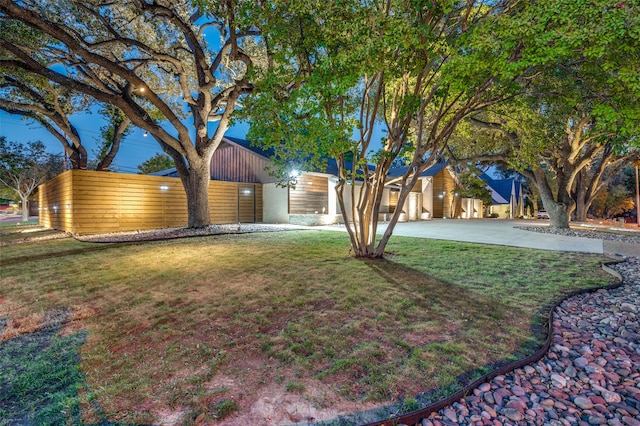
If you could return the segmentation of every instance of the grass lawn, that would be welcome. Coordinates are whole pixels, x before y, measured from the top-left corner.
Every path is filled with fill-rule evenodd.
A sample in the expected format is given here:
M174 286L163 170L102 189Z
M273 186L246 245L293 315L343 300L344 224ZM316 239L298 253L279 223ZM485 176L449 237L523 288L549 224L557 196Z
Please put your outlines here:
M489 365L533 352L541 342L541 309L573 289L610 284L612 278L601 270L602 256L554 252L398 237L392 238L385 261L365 261L351 258L347 234L323 231L292 231L194 238L125 245L81 243L70 238L0 246L0 418L33 419L36 423L53 415L70 423L95 423L103 421L137 423L208 421L223 417L264 422L272 406L272 424L301 420L294 411L303 404L313 405L316 421L345 412L374 407L434 389L434 397L455 389L458 377L483 374ZM277 417L275 411L289 408L289 419ZM2 242L13 238L2 229Z

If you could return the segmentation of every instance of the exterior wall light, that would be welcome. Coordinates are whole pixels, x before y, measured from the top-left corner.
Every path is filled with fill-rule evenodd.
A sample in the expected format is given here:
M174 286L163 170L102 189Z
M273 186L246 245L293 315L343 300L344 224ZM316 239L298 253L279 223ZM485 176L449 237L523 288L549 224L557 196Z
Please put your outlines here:
M169 189L169 186L167 185L161 185L160 188L160 190L165 191Z

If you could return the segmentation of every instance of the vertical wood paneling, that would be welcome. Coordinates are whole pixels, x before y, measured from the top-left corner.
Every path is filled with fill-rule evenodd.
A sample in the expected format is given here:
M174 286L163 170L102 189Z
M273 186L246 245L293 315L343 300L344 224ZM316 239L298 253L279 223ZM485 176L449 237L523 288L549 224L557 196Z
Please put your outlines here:
M433 218L451 217L452 209L452 201L454 200L455 182L448 170L443 169L433 177ZM444 197L440 198L444 191L445 193Z
M269 180L268 172L265 169L268 164L267 160L241 147L230 144L225 144L216 150L213 156L210 167L211 178L215 180L248 183L261 183Z

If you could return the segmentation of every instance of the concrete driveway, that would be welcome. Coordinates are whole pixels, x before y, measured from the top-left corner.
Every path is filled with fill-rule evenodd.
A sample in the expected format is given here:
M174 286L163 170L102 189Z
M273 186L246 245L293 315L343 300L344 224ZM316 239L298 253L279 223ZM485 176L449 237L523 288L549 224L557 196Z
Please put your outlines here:
M587 238L572 237L526 231L514 228L518 226L534 226L539 225L548 226L548 221L540 220L512 220L490 219L461 220L450 219L434 219L436 220L398 223L394 229L394 235L480 243L548 250L582 252L603 254L604 250L603 240ZM379 223L378 233L383 233L387 224Z

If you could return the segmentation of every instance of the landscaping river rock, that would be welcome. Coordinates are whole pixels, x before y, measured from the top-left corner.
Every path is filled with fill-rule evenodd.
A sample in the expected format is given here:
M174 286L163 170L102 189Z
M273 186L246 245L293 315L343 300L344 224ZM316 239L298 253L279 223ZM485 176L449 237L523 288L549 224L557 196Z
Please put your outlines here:
M538 362L499 376L475 389L470 395L422 420L422 426L456 425L616 425L640 426L640 258L628 258L613 267L623 278L624 285L618 288L574 296L561 303L554 312L552 345L547 354Z

